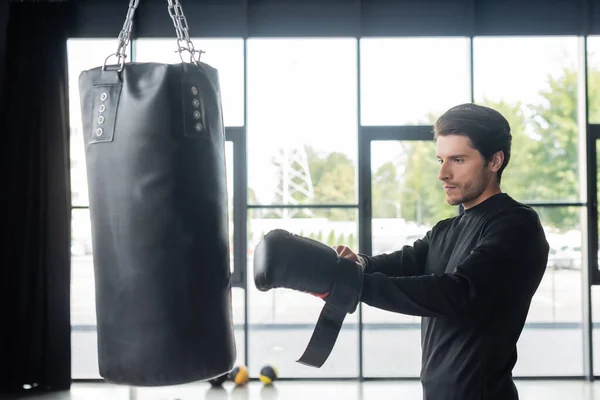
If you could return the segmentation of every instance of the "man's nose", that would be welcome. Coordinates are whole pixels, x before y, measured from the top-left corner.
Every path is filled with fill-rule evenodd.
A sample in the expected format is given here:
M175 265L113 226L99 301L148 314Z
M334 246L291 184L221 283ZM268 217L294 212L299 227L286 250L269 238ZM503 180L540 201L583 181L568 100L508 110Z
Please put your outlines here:
M440 168L438 174L438 179L442 181L448 180L450 178L449 174L450 175L448 168L447 168L445 163L441 163Z

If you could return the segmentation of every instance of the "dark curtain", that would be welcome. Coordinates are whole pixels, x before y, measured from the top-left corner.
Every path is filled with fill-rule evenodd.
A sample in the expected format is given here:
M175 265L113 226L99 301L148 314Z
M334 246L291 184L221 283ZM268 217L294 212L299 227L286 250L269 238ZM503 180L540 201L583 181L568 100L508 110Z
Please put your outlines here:
M0 101L0 197L2 216L0 229L0 392L22 391L24 386L33 387L33 391L69 389L71 380L70 327L70 210L68 88L66 40L67 1L41 2L10 2L3 46L5 52Z
M3 81L4 73L5 58L6 40L8 17L8 13L9 5L8 0L0 0L0 97L1 97Z

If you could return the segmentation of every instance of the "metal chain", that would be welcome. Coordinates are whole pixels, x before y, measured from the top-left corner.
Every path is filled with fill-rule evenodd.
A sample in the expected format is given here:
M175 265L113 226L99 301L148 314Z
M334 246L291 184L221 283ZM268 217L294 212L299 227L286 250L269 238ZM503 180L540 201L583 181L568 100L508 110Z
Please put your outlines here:
M201 54L205 52L201 50L196 50L190 38L188 24L179 0L168 0L168 11L176 30L177 36L177 51L184 62L182 53L187 51L190 55L189 62L199 63ZM120 65L120 72L124 66L124 61L127 56L126 51L130 41L134 15L140 0L130 0L129 6L124 24L119 34L117 51L108 56L105 60L103 67L105 69L107 60L112 56L116 56Z
M177 35L177 39L178 51L183 62L182 52L186 51L190 53L190 62L198 63L201 55L204 51L195 49L194 45L190 38L187 20L183 12L181 4L179 0L168 0L168 6L169 14L174 24Z
M139 3L139 0L130 0L129 6L124 24L122 29L118 37L118 48L116 54L125 58L127 57L125 51L130 41L131 34L134 14Z
M118 44L117 51L106 58L104 62L103 69L105 69L107 60L112 56L116 56L120 65L119 72L124 68L124 62L127 57L127 47L130 41L133 22L133 18L136 10L140 0L130 0L130 1L125 21L121 31L120 32L118 38Z

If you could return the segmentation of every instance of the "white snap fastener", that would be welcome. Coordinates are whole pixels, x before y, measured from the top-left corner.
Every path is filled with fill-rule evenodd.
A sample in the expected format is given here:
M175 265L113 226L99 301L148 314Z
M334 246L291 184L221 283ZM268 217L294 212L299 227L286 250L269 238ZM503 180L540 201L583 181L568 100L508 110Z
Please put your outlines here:
M197 95L198 93L198 89L194 86L192 86L191 89L191 91L193 95Z
M199 107L200 103L198 99L193 99L193 103L192 101L194 107L197 108Z
M102 128L98 128L96 131L96 135L99 136L101 136L103 134L103 130Z
M197 109L193 114L195 119L200 119L201 115L201 114Z
M195 129L200 132L201 130L202 132L203 127L201 123L196 123L195 125Z
M100 115L97 120L98 124L103 124L104 120L104 116Z
M99 111L100 113L104 112L106 108L104 104L101 104L99 107Z
M102 93L100 97L101 101L105 101L107 98L107 93Z

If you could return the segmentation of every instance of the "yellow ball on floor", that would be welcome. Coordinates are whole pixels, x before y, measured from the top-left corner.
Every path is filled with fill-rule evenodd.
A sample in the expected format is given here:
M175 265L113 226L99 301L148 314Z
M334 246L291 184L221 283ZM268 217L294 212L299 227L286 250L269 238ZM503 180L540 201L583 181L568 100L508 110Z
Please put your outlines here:
M268 385L272 384L277 378L277 370L273 367L269 365L267 365L262 368L260 372L259 380L265 384Z
M249 373L247 367L243 365L239 365L241 366L237 366L231 371L230 375L230 379L237 385L242 385L246 384L249 380Z

